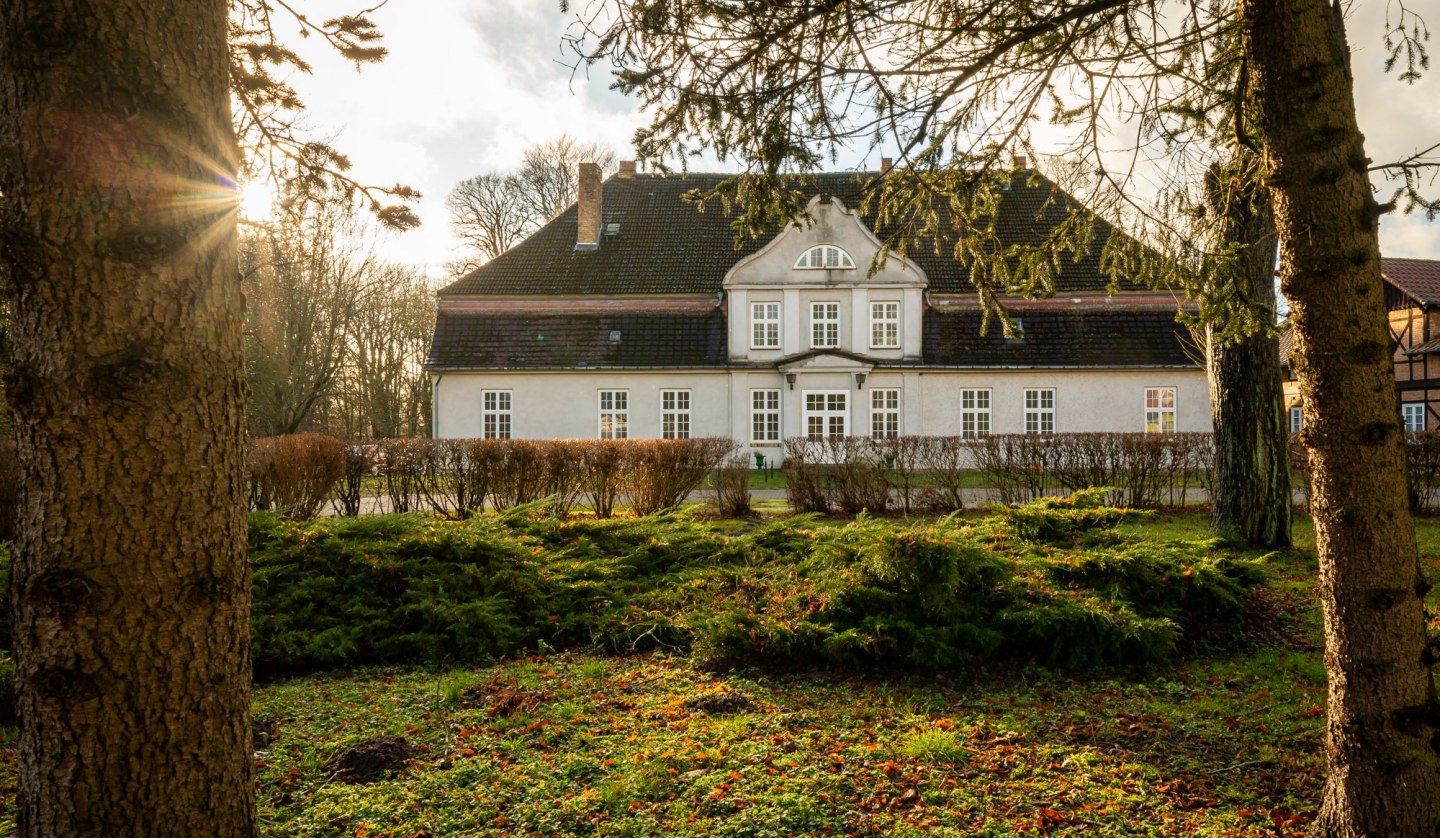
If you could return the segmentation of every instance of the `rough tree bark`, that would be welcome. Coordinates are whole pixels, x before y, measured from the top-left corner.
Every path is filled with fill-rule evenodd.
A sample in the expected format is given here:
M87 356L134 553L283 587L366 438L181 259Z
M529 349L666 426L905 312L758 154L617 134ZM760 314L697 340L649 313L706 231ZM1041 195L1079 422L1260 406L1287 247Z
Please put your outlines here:
M250 580L245 550L241 304L236 270L233 179L236 151L229 109L225 0L178 3L152 0L4 0L0 9L0 256L9 268L14 373L8 382L24 483L12 592L20 716L18 825L25 836L252 835L254 800L248 717Z
M1440 835L1440 731L1424 613L1424 582L1408 507L1404 454L1380 276L1376 207L1367 175L1367 160L1357 122L1341 4L1322 0L1239 0L1242 31L1281 249L1281 285L1290 300L1300 387L1305 404L1303 443L1309 448L1329 683L1326 746L1329 771L1315 835L1399 838Z
M1292 504L1288 456L1288 439L1284 408L1277 338L1263 332L1223 341L1213 324L1207 328L1207 368L1216 446L1215 482L1212 500L1211 530L1218 535L1255 547L1280 548L1291 545ZM1276 248L1273 216L1268 205L1268 196L1254 186L1253 179L1217 177L1210 178L1209 201L1211 211L1223 221L1222 243L1241 243L1246 248L1228 275L1217 280L1229 283L1273 324L1275 316L1273 279ZM1249 154L1243 152L1233 165L1243 167Z

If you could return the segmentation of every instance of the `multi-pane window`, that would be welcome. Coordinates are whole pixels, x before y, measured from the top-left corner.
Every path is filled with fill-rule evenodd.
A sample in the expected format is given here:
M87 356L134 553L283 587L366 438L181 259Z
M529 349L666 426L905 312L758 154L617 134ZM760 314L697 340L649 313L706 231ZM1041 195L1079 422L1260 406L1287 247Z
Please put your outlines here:
M780 412L781 394L780 390L751 390L752 402L751 412L752 426L752 442L779 442L781 438L781 416Z
M840 306L838 302L816 302L811 304L812 348L837 348L839 344L840 322Z
M877 438L897 438L900 432L899 390L891 389L871 389L871 436Z
M760 349L777 348L781 347L780 338L780 320L781 304L777 302L760 302L751 304L752 348Z
M510 391L482 391L482 437L486 439L510 439L512 428L512 395Z
M1146 433L1173 433L1176 429L1176 387L1146 387L1145 392L1145 409L1144 414Z
M1295 405L1289 408L1289 433L1294 434L1299 433L1303 427L1303 414L1301 405Z
M689 390L661 390L661 415L662 435L663 439L690 439L690 418L691 394Z
M1426 427L1424 403L1404 403L1402 407L1402 417L1405 431L1412 432L1424 431Z
M991 426L991 391L987 389L962 389L960 417L962 438L977 438L989 435Z
M847 393L843 391L814 391L804 393L804 405L805 434L810 439L823 439L846 436L848 432L848 414Z
M799 258L795 264L796 269L855 269L855 264L850 255L840 248L833 245L818 245L807 250Z
M900 347L899 334L900 306L899 302L872 302L871 307L871 348L896 348Z
M628 437L628 390L600 390L599 395L599 439L624 439Z
M1051 388L1037 388L1024 390L1024 413L1025 433L1030 434L1053 434L1055 429L1055 391Z

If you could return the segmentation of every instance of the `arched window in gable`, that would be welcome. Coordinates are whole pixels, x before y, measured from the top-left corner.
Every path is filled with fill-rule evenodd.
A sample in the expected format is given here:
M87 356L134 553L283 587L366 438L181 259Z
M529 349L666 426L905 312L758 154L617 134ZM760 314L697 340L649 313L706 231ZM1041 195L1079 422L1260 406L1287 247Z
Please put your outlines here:
M804 251L795 264L795 269L855 269L855 262L847 252L835 245L821 244Z

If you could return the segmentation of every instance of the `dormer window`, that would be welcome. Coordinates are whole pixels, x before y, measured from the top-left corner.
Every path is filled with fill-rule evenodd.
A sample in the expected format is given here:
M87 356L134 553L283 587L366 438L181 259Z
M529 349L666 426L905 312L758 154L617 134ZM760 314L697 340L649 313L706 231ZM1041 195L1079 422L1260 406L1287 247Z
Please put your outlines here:
M832 245L818 245L809 249L802 254L795 264L795 269L855 269L855 263L849 254L839 247Z

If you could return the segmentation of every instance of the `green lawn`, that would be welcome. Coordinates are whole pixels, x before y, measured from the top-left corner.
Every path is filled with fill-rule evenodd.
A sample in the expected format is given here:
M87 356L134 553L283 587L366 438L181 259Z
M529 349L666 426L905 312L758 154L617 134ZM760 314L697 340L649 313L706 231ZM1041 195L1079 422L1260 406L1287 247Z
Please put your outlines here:
M257 687L253 711L276 735L256 756L262 836L583 835L646 836L929 835L1300 836L1317 806L1323 773L1324 675L1318 650L1319 620L1313 594L1313 530L1303 518L1296 525L1297 550L1268 559L1270 601L1292 617L1258 646L1228 656L1192 657L1145 671L1078 672L1012 665L925 676L841 676L824 672L708 672L664 651L622 656L550 651L476 668L375 669L278 681ZM348 744L383 733L405 737L419 749L408 771L372 785L346 785L326 771L326 762ZM1122 525L1121 534L1146 540L1202 537L1204 516L1182 514ZM14 732L4 730L0 829L14 826ZM1417 532L1428 573L1440 565L1440 521L1422 518Z

